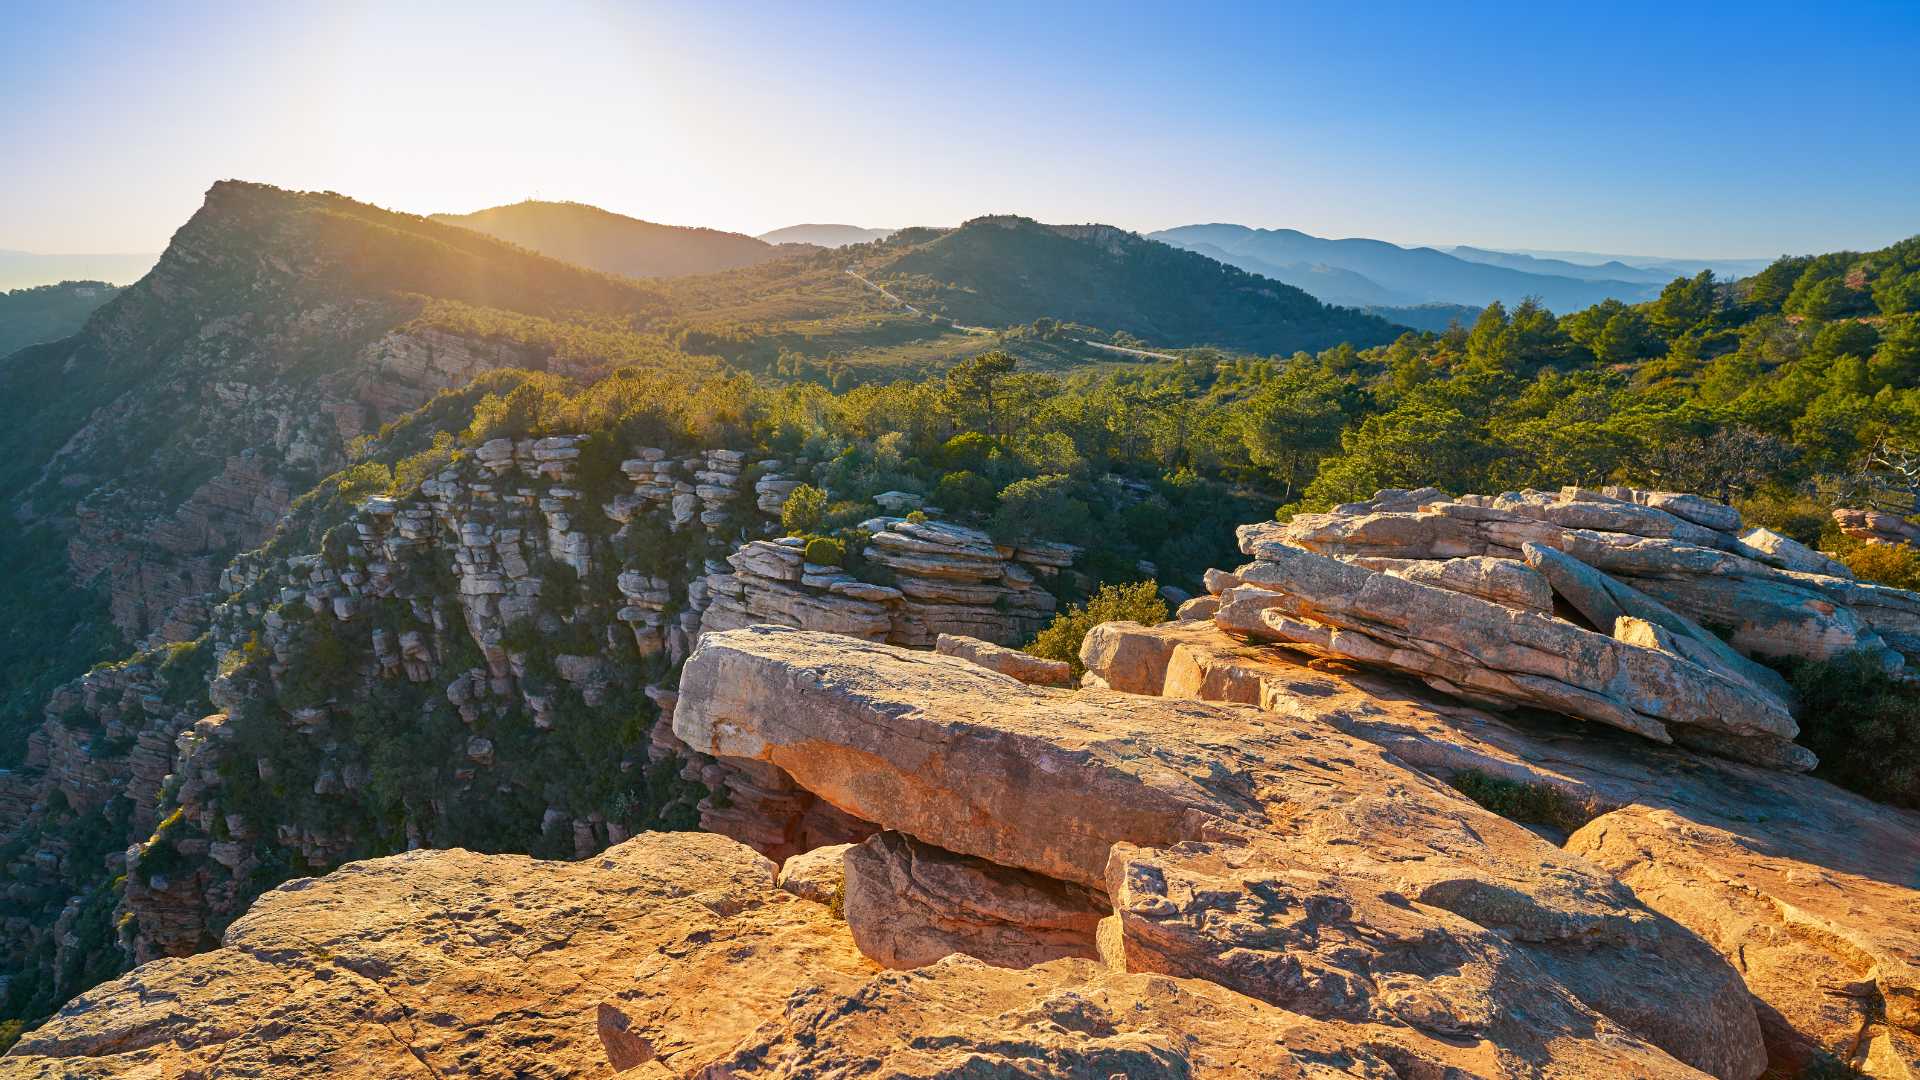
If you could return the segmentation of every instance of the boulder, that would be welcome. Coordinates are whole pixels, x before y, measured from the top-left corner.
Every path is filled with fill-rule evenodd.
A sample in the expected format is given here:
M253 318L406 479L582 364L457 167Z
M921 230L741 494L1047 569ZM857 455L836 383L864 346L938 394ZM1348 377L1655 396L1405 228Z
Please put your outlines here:
M1832 511L1831 517L1844 535L1857 540L1920 546L1920 527L1898 515L1871 509L1838 508Z
M967 636L942 633L935 640L934 651L938 654L960 658L1032 685L1065 687L1072 683L1071 667L1064 661L1048 660Z
M1849 579L1854 577L1853 572L1842 563L1786 536L1762 527L1753 529L1741 536L1740 540L1762 561L1779 568L1795 572L1826 575Z
M1065 957L1097 958L1096 933L1100 920L1112 911L1099 891L922 844L897 832L881 832L847 851L845 858L845 918L856 943L867 957L886 968L921 968L957 951L998 967L1023 968Z
M1406 560L1377 558L1360 558L1353 560L1356 564L1397 577L1483 599L1509 607L1550 613L1552 609L1552 591L1544 577L1524 562L1480 555L1444 560Z
M1521 549L1528 564L1541 572L1554 591L1597 630L1615 627L1619 618L1630 617L1656 625L1674 636L1672 651L1694 662L1773 696L1786 708L1793 696L1784 678L1770 668L1747 659L1715 635L1647 595L1588 566L1573 557L1540 545L1528 544Z

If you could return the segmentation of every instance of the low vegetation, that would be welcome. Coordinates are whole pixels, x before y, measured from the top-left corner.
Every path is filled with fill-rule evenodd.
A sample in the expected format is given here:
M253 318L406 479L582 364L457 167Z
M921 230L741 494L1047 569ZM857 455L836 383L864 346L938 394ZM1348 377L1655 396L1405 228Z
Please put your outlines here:
M1128 584L1110 584L1104 586L1084 604L1076 604L1057 614L1025 649L1029 654L1045 659L1068 662L1076 678L1086 671L1080 657L1081 645L1093 627L1106 622L1131 621L1146 625L1154 625L1168 620L1169 611L1155 581L1149 580Z
M1535 825L1554 830L1564 835L1578 830L1599 814L1599 809L1551 784L1515 780L1496 776L1479 769L1468 769L1455 774L1450 781L1455 788L1486 809L1521 824Z
M1800 741L1818 755L1821 762L1816 774L1883 803L1920 809L1920 687L1889 675L1870 655L1853 652L1829 661L1796 664L1790 670L1791 680L1802 701Z

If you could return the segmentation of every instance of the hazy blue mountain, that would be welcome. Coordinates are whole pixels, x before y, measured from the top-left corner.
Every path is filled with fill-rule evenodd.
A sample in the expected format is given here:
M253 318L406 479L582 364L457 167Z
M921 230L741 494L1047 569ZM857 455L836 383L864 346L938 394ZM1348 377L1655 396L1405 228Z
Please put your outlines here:
M1676 276L1693 276L1703 269L1711 269L1724 280L1750 276L1764 269L1776 260L1769 258L1739 258L1711 259L1645 256L1601 253L1572 250L1510 249L1480 249L1494 251L1500 254L1531 256L1589 266L1607 263L1618 263L1640 269L1658 272L1664 281Z
M897 230L880 228L869 228L840 224L801 224L773 230L759 235L758 239L771 244L796 243L832 248L885 239Z
M1675 276L1672 272L1645 269L1612 258L1596 265L1518 253L1460 245L1447 249L1448 253L1470 261L1533 273L1575 278L1581 280L1634 282L1663 285Z
M1151 234L1151 238L1192 250L1204 244L1231 257L1232 264L1263 275L1267 270L1244 264L1251 259L1268 267L1325 266L1360 275L1387 293L1372 303L1405 306L1439 303L1481 307L1495 300L1512 305L1531 295L1559 313L1583 308L1612 297L1634 303L1658 295L1659 285L1642 281L1589 280L1561 275L1534 273L1472 261L1431 248L1407 248L1374 239L1324 239L1291 229L1255 229L1233 223L1184 226Z
M159 259L158 253L66 254L43 254L0 249L0 291L54 284L69 281L95 281L121 285L129 284L144 276Z
M1187 249L1254 273L1300 288L1326 303L1346 306L1363 307L1397 304L1406 299L1358 273L1332 266L1302 262L1280 264L1226 250L1212 243L1185 245Z

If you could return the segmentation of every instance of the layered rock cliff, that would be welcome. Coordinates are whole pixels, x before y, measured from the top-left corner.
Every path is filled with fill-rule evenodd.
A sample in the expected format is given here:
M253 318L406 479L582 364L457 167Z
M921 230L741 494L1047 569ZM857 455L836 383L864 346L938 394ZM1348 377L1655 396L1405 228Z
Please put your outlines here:
M1012 644L1032 634L1056 602L1040 584L1073 557L1065 547L1003 548L969 528L878 516L859 534L872 539L851 569L807 563L799 541L771 540L785 496L812 473L807 465L720 448L674 456L657 447L619 447L604 436L489 440L427 478L409 496L368 498L335 523L301 520L297 532L321 536L320 551L299 553L282 540L235 560L222 575L206 636L91 672L57 693L20 769L4 774L5 792L21 811L6 830L6 892L20 912L3 927L20 977L49 978L57 1001L97 979L123 951L134 963L204 950L263 887L353 859L428 845L584 857L646 828L680 827L750 811L794 793L751 770L687 751L656 718L673 700L674 673L702 629L750 621L863 630L873 639L923 644L956 629ZM85 915L84 933L59 926Z

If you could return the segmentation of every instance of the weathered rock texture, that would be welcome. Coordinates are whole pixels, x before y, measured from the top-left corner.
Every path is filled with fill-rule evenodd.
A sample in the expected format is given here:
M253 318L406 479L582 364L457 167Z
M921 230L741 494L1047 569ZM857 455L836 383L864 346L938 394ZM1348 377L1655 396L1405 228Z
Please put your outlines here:
M1293 1012L1200 980L1111 970L1095 961L1067 958L1016 971L955 955L912 971L881 971L857 952L847 928L820 906L776 890L770 862L719 836L654 834L617 845L592 860L568 864L454 851L418 852L349 865L324 878L299 880L267 895L227 932L224 948L187 959L158 961L88 993L0 1058L0 1077L44 1079L244 1075L279 1080L324 1076L353 1080L464 1075L609 1077L1016 1076L1310 1080L1335 1075L1395 1080L1413 1063L1390 1031ZM1623 1075L1677 1077L1701 1075L1603 1024L1588 1039L1562 1041L1540 1076ZM1499 1075L1524 1064L1483 1049L1472 1074Z
M1765 1062L1758 1024L1737 975L1694 934L1641 906L1620 882L1325 723L1307 723L1246 708L1039 689L957 660L815 634L761 627L704 637L685 669L673 723L678 736L703 753L768 762L843 811L942 849L1106 894L1116 931L1102 937L1104 954L1127 969L1201 978L1281 1007L1364 1029L1368 1047L1414 1071L1452 1067L1480 1073L1685 1075L1684 1061L1716 1075L1754 1077Z
M1221 598L1214 619L1240 636L1312 645L1326 652L1417 675L1437 688L1474 702L1543 708L1742 760L1790 770L1810 769L1815 758L1797 744L1791 691L1754 657L1822 660L1858 650L1895 672L1920 656L1920 594L1855 580L1841 563L1765 529L1746 530L1733 508L1680 493L1566 488L1555 494L1530 491L1453 499L1435 491L1383 492L1373 500L1240 530L1242 549L1256 561L1229 574L1209 574L1209 589ZM1517 584L1495 590L1485 574L1451 567L1472 560L1521 560L1550 588L1553 606L1544 607Z
M1096 933L1100 919L1111 912L1098 891L922 844L900 833L882 832L845 852L845 916L863 953L888 968L920 968L956 951L1002 967L1022 968L1064 957L1097 958Z
M1029 638L1050 620L1057 602L1038 582L1072 562L1078 551L1065 545L1001 546L981 531L943 522L912 522L902 518L875 518L861 525L872 534L864 558L891 573L891 585L866 582L837 567L806 563L803 542L791 538L750 543L728 558L731 572L709 574L698 587L707 599L700 629L718 631L759 624L786 625L917 647L932 646L941 635L963 635L1009 645Z
M1920 527L1897 515L1878 510L1841 508L1832 511L1832 518L1844 534L1857 540L1920 546Z
M1042 659L1022 652L964 636L941 634L935 644L934 651L939 654L958 657L1029 684L1063 687L1072 683L1071 668L1066 662Z
M1878 805L1815 779L1698 755L1535 714L1494 714L1462 704L1414 682L1380 674L1307 646L1248 644L1205 621L1150 627L1121 622L1095 627L1084 650L1090 674L1129 692L1249 704L1303 726L1328 724L1390 752L1392 759L1441 780L1488 779L1540 794L1556 814L1528 824L1623 879L1644 903L1692 929L1726 956L1753 995L1772 1065L1783 1076L1847 1065L1876 1077L1908 1077L1920 1067L1914 1044L1920 925L1920 815Z

